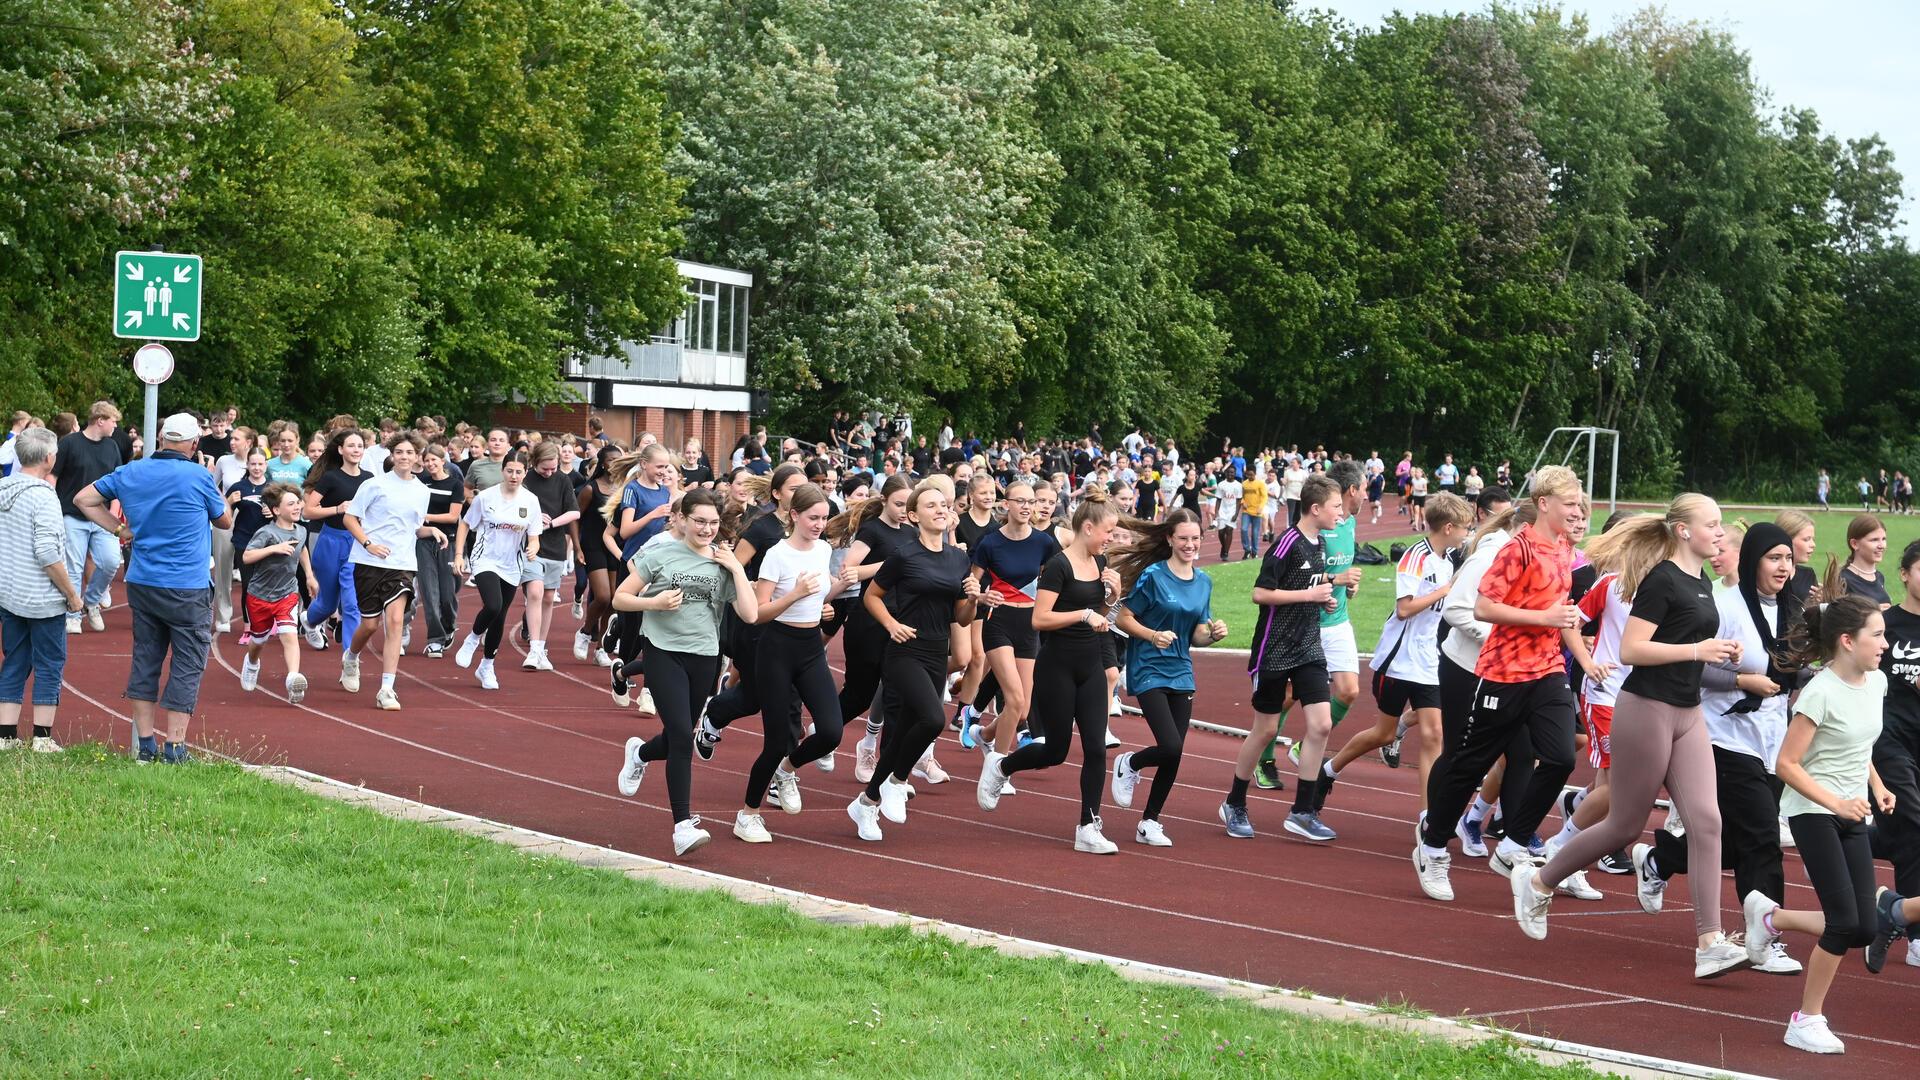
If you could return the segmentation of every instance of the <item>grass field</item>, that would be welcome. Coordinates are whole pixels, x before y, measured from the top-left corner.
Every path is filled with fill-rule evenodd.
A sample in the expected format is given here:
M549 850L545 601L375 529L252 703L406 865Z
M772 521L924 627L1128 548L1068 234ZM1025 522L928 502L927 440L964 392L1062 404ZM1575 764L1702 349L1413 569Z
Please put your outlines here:
M1258 567L1257 560L1213 565L1206 568L1214 580L1214 608L1217 616L1229 622L1230 635L1222 648L1249 648L1256 612L1250 596ZM1391 564L1361 567L1366 576L1350 607L1360 651L1370 651L1393 607L1393 568ZM1888 552L1881 570L1896 601L1900 591L1897 571L1901 549L1920 536L1920 516L1882 517L1889 534ZM1826 555L1831 552L1844 558L1846 530L1854 514L1836 511L1828 514L1815 514L1818 542L1815 569L1824 569ZM1771 520L1769 515L1748 511L1730 511L1727 519L1752 521ZM1392 541L1375 541L1375 545L1386 554ZM1398 537L1398 542L1411 543L1413 536Z
M1592 1075L1573 1068L1550 1070L1500 1041L1454 1046L1358 1025L1311 1021L1190 990L1131 983L1096 965L1009 958L898 929L846 929L713 894L676 891L314 797L223 765L141 768L96 746L51 759L18 750L0 758L0 803L10 811L0 842L6 873L0 884L0 1073L10 1076L338 1077L579 1076L1084 1076L1495 1077Z

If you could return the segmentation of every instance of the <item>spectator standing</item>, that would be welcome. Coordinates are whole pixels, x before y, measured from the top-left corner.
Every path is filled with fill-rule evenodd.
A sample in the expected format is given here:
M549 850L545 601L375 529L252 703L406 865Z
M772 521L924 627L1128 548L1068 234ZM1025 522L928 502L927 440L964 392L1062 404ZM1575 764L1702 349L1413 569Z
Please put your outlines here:
M53 471L54 484L65 516L67 575L83 592L86 622L95 632L106 629L101 607L107 591L122 563L121 553L112 531L119 524L104 512L101 519L91 520L74 504L77 494L127 462L122 447L114 438L121 415L113 403L104 400L93 403L85 426L59 439ZM81 634L81 615L75 612L67 617L66 633ZM94 564L94 574L83 581L83 571L90 555Z
M156 452L92 482L74 497L75 507L101 532L134 540L126 582L133 627L133 647L126 697L132 702L140 763L190 761L186 746L188 724L195 707L212 637L212 602L209 573L212 531L232 528L232 514L207 470L193 459L202 431L192 414L171 415L161 426ZM155 704L166 712L167 728L164 752L155 744ZM120 525L107 510L111 501L119 500L128 524ZM163 666L168 667L164 694L159 683Z
M18 431L11 443L16 461L12 473L0 481L0 650L4 650L4 663L0 665L0 751L19 747L18 726L29 675L33 681L32 749L46 754L61 750L51 733L59 699L67 650L63 617L81 611L82 599L67 572L64 527L60 501L49 479L56 462L57 438L43 427Z

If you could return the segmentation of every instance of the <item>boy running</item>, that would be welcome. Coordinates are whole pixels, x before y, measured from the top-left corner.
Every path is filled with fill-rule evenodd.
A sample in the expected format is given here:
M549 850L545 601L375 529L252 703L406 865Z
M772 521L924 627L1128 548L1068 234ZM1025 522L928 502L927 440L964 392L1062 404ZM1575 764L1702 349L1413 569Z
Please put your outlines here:
M241 680L243 691L256 690L261 668L260 655L267 640L279 638L288 673L284 684L291 704L301 704L307 689L307 679L299 670L300 655L295 614L298 599L296 571L304 576L311 593L318 587L305 544L306 530L299 523L304 498L299 486L275 482L262 493L262 501L272 518L254 533L240 559L247 568L244 607L247 630Z

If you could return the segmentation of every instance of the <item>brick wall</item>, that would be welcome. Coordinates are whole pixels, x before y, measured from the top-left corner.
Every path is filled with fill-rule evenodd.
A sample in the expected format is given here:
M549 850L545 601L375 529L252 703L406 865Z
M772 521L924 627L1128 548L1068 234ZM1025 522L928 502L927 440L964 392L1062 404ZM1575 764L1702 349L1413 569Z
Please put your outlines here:
M535 431L545 434L574 434L583 436L587 434L587 419L594 411L586 403L568 403L541 407L526 405L512 405L496 407L491 413L491 423L496 426Z
M750 419L746 413L703 410L671 410L676 414L670 422L668 411L658 407L593 409L583 402L539 407L528 405L497 406L490 414L491 425L556 434L586 435L588 416L599 416L609 438L623 445L632 445L644 431L663 439L678 431L669 448L679 452L686 438L698 437L709 456L723 466L737 440L749 431Z

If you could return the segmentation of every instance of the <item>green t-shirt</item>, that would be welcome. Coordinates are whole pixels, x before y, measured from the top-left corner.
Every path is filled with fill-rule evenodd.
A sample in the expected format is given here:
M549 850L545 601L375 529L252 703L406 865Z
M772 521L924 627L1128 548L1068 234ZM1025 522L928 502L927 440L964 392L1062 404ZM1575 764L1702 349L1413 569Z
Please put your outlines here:
M1321 530L1322 547L1325 558L1325 572L1330 578L1349 570L1354 562L1356 546L1356 517L1348 514L1336 528ZM1349 621L1348 600L1348 588L1337 587L1333 590L1336 607L1331 611L1322 611L1320 624L1323 628L1345 624Z
M641 633L647 643L664 650L712 657L719 654L719 631L722 609L735 600L734 576L710 558L692 551L685 543L664 535L661 539L642 548L632 561L634 573L647 581L643 594L651 597L678 587L683 593L681 606L673 611L649 610L642 613Z
M1886 673L1877 669L1867 672L1862 686L1850 685L1829 669L1822 670L1808 683L1794 704L1793 713L1805 715L1818 726L1801 764L1810 777L1841 798L1866 798L1869 793L1869 768L1873 747L1881 732L1888 685ZM1831 813L1788 787L1782 795L1781 811L1784 816Z

